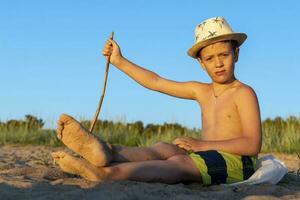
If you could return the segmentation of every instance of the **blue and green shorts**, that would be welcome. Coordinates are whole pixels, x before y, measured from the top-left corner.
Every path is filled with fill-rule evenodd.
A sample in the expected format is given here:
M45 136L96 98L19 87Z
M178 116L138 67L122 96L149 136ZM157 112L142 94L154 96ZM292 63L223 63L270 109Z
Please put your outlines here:
M251 156L242 156L214 150L207 151L203 151L199 152L189 153L189 155L192 159L196 165L196 166L200 172L202 179L203 185L213 185L218 184L233 183L242 181L247 179L253 174L256 169L256 158Z

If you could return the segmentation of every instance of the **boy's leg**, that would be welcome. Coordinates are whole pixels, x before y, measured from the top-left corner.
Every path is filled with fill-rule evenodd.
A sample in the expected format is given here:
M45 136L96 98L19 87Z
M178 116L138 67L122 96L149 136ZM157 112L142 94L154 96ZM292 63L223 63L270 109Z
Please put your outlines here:
M62 114L58 121L57 133L58 137L65 145L78 154L82 156L91 163L96 166L105 166L113 161L117 162L132 161L159 160L164 160L175 155L180 154L185 154L185 151L175 146L176 145L160 142L150 147L144 147L140 148L136 147L129 147L113 146L108 143L101 140L96 137L91 133L81 126L80 123L70 116Z
M175 183L185 181L196 181L201 182L201 178L200 173L191 158L187 155L176 155L166 160L157 160L134 162L127 162L108 167L100 168L92 165L83 159L76 158L64 152L57 152L52 154L53 157L57 164L60 166L62 170L68 173L79 175L89 180L94 181L117 180L131 180L147 182L152 182Z
M131 147L117 146L113 145L112 147L113 157L112 161L117 162L135 162L139 161L156 160L166 160L176 155L186 155L185 151L172 144L167 143L163 142L159 142L149 147Z

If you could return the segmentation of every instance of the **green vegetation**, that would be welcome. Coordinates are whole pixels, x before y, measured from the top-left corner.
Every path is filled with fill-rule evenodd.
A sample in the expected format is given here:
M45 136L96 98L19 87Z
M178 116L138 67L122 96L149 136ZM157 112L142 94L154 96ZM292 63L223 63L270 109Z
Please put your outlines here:
M201 136L201 130L197 129L189 129L177 123L164 123L163 125L153 124L144 125L141 121L139 121L132 123L126 123L103 120L104 121L98 120L94 129L94 133L101 138L111 143L129 146L148 146L159 141L171 142L178 137L186 136L200 138ZM43 120L31 115L26 115L24 120L10 120L6 122L0 122L0 144L27 144L38 145L59 146L63 144L56 138L55 130L47 129L43 129L44 124ZM267 119L262 122L263 134L263 152L276 152L291 153L300 152L300 118L293 116L291 116L285 119L278 117L274 119ZM89 127L90 122L86 120L81 121L84 127Z
M15 120L13 119L6 122L0 122L0 144L26 144L41 145L45 145L56 146L61 145L59 140L56 137L55 130L51 130L43 129L44 124L43 120L31 115L26 115L24 120Z
M283 120L281 117L277 117L274 119L267 119L262 122L263 134L263 146L262 151L265 152L276 152L291 153L300 152L300 118L298 118L294 116L291 116Z

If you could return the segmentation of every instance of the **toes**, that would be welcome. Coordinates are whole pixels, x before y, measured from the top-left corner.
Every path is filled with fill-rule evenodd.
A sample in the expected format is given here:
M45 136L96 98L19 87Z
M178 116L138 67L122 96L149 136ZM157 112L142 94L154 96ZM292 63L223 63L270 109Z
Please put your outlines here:
M57 127L56 131L57 133L57 137L60 139L62 139L63 134L62 133L65 125L66 125L75 119L72 118L72 117L66 114L61 114L57 123Z
M61 161L65 160L68 155L66 152L60 151L56 151L58 152L52 152L51 155L54 161L54 163L60 165L61 163Z
M57 161L60 159L63 159L66 155L66 153L62 151L58 151L56 152L52 152L51 155L54 160Z
M63 127L62 125L58 125L56 130L57 136L59 139L62 139L63 133L62 135Z
M70 116L66 114L61 114L58 121L58 125L62 125L74 120L75 119Z
M51 155L53 159L55 164L58 164L59 162L60 157L55 153L51 153Z

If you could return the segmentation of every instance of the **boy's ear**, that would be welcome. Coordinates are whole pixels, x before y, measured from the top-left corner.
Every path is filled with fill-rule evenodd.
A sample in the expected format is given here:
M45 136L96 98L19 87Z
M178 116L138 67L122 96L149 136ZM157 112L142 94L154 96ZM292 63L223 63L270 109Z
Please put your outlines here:
M239 53L239 48L236 48L234 52L234 61L237 62L238 61Z
M205 67L204 63L203 62L199 56L197 59L197 60L204 71L206 70Z

